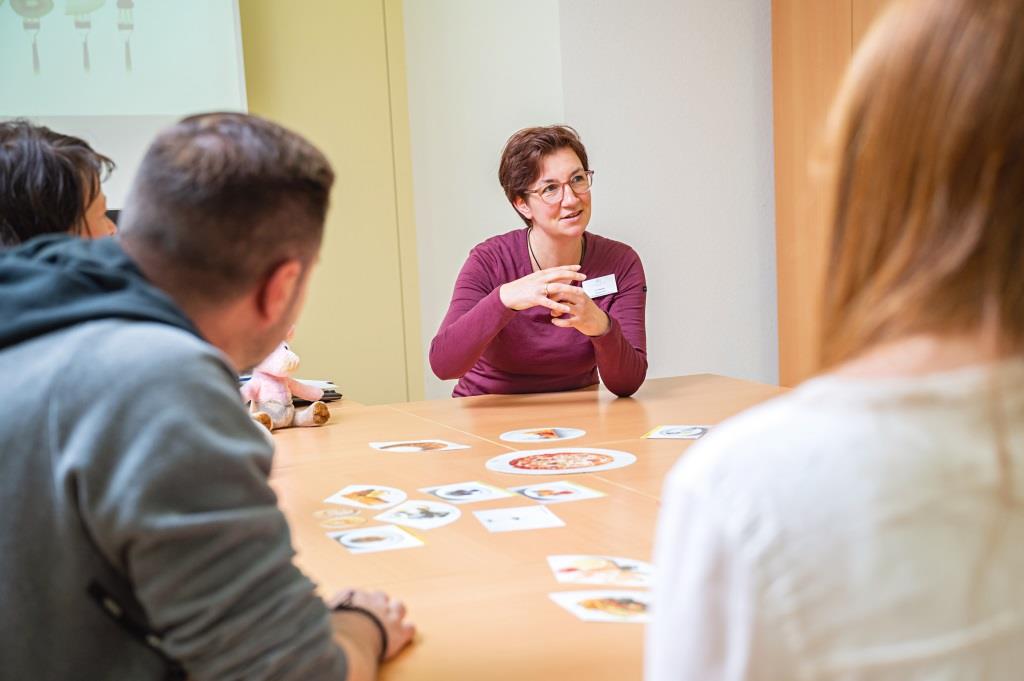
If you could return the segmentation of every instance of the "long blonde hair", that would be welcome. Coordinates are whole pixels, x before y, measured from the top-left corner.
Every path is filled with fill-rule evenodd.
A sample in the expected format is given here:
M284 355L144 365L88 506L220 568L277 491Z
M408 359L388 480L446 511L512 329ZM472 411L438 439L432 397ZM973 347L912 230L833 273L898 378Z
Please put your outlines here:
M1024 0L911 0L894 4L870 32L852 62L830 117L826 146L827 224L831 233L823 296L821 358L824 367L842 363L878 344L921 333L946 335L989 333L1005 355L1024 350Z

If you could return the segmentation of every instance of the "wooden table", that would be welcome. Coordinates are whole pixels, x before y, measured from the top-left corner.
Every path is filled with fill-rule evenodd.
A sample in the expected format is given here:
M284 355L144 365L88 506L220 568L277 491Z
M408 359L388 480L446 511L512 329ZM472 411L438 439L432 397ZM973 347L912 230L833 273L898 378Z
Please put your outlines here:
M618 399L602 388L542 395L476 397L378 406L340 405L332 409L332 421L323 428L286 430L275 433L277 452L271 481L292 529L298 564L329 593L350 586L380 589L405 600L420 632L415 644L383 669L382 678L390 680L641 679L643 626L630 624L582 622L547 598L550 592L601 588L556 583L545 558L553 554L604 554L649 560L663 478L691 441L640 439L652 427L663 424L711 424L782 392L782 388L711 375L648 380L634 398ZM381 484L405 489L411 499L428 498L418 488L474 480L504 487L567 479L606 493L605 497L551 505L566 527L491 534L472 516L474 510L535 504L522 496L461 505L462 517L451 525L414 533L426 543L421 547L354 556L328 537L313 512L333 507L322 500L349 484ZM546 425L586 429L585 437L565 442L565 446L591 446L632 452L639 460L629 467L592 474L550 477L510 475L488 471L483 465L491 457L517 449L541 449L551 444L508 444L498 438L505 431ZM368 441L440 438L472 446L466 450L415 454L385 453L370 449Z

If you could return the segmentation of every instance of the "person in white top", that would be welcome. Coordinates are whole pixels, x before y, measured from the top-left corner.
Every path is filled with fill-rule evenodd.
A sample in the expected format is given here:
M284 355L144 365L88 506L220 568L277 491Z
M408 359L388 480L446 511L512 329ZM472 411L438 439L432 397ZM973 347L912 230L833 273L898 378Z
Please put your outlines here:
M647 681L808 681L1019 680L1024 674L1024 197L1024 0L921 0L895 3L872 30L851 65L829 121L827 152L830 247L823 297L821 375L777 399L723 423L687 452L666 479L654 553L656 569L652 622L647 631L645 673Z

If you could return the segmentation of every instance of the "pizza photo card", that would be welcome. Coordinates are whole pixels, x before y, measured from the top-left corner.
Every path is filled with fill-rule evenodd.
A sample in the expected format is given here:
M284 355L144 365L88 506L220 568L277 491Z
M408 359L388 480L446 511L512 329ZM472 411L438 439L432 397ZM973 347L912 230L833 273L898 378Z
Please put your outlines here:
M543 450L519 451L503 454L490 459L486 464L487 469L502 473L529 475L551 475L589 473L620 468L630 465L636 461L635 455L625 452L613 450L592 448L556 448Z

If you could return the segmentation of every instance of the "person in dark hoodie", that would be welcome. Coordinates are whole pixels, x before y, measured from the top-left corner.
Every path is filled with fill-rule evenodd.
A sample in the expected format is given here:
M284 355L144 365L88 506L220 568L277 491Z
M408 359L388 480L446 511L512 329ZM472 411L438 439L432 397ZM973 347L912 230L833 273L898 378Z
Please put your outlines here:
M333 173L324 156L303 138L268 121L241 114L209 114L186 119L159 135L147 152L122 215L122 238L90 241L61 236L42 237L0 254L0 370L7 396L0 417L0 599L0 656L3 678L50 679L368 679L414 635L403 605L383 594L349 590L334 597L332 612L316 594L314 585L294 565L288 527L268 482L273 445L242 407L235 376L270 353L296 319L319 248Z
M100 184L114 168L113 160L96 151L83 139L51 130L20 119L0 122L0 249L16 245L42 234L69 233L85 238L101 238L115 234L117 229L106 213L106 197Z

